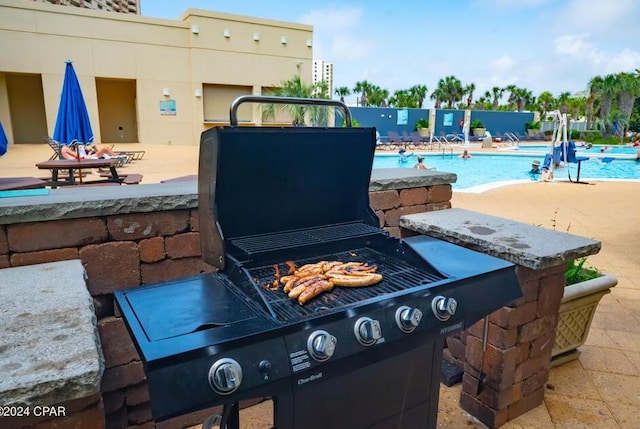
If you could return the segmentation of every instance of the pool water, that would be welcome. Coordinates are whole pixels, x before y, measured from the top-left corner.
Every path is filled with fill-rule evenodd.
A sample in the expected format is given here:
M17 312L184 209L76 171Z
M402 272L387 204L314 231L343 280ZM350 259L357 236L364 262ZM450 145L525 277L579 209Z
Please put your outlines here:
M601 153L605 156L620 154L634 155L638 153L640 147L624 146L606 146L607 149L603 152L600 150L605 148L605 146L599 145L595 145L591 148L581 147L579 143L576 143L577 155L580 156L588 156L591 154L599 154ZM521 144L518 149L522 151L548 152L550 149L550 143L546 145L535 145Z
M459 158L456 153L452 155L432 154L424 154L424 162L427 166L432 167L439 171L457 174L457 182L452 184L452 188L460 190L482 185L498 182L518 180L526 180L535 181L539 180L539 175L532 175L528 173L534 160L543 162L544 154L536 155L512 154L508 155L492 154L475 154L469 159ZM595 179L633 179L640 180L640 163L632 159L622 159L618 158L608 163L604 162L597 158L591 158L581 163L580 180ZM412 168L417 161L416 156L412 154L406 163L400 163L398 154L376 154L374 159L373 168ZM568 164L568 166L555 170L555 179L567 179L569 172L572 180L576 180L577 170L577 164Z

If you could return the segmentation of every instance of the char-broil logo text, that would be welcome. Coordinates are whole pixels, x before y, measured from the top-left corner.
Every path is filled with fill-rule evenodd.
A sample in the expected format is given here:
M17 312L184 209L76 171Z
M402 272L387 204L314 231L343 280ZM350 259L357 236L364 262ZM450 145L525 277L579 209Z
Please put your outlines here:
M319 379L323 377L323 373L321 372L318 373L313 375L311 375L308 377L298 379L297 385L302 385Z

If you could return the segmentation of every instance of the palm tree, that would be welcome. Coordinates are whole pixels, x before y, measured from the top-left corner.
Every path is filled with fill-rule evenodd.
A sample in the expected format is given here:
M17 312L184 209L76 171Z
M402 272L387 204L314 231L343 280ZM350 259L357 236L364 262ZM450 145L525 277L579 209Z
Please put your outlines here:
M509 110L515 109L520 112L524 110L528 102L530 102L532 98L532 93L524 88L519 88L514 85L509 85L506 89L510 91L509 102Z
M474 92L476 88L474 83L471 83L465 87L465 91L468 95L467 102L467 107L470 109L473 101L473 92Z
M417 102L415 98L410 90L402 89L404 90L396 90L393 95L389 101L391 106L401 108L399 107L413 108L417 107Z
M440 109L443 102L446 101L446 95L441 87L437 87L432 93L430 97L431 99L435 101L434 106L435 109Z
M617 100L618 108L623 114L628 124L630 120L636 97L640 96L640 79L635 75L628 73L620 73L617 75L618 83L618 87Z
M337 87L334 92L334 93L340 97L340 101L344 103L344 98L345 96L349 96L351 94L351 90L348 87L344 86L340 86L342 87Z
M604 121L605 128L604 137L608 137L612 131L612 124L609 120L609 116L611 112L612 108L613 99L618 89L618 84L616 76L612 74L604 76L600 90L600 98L601 102L600 117L602 121Z
M518 89L515 85L511 84L504 88L508 92L509 90L508 105L508 110L513 110L517 109L517 95Z
M275 118L275 114L277 110L283 110L288 112L293 118L293 124L297 126L309 122L313 125L325 125L328 121L330 109L325 106L311 106L284 104L265 104L263 111L263 118ZM292 79L282 82L271 91L272 95L285 97L308 98L326 98L327 90L327 83L323 81L313 84L308 84L304 83L299 75L295 75Z
M368 106L368 97L372 87L372 84L365 80L357 82L356 83L352 91L357 94L361 94L360 99L360 106Z
M409 90L414 98L417 104L418 109L423 107L424 99L426 98L427 92L428 90L426 85L413 85Z
M447 108L452 109L455 103L462 99L464 92L461 81L454 76L448 76L443 79L440 79L438 83L438 87L442 92L445 96L447 103Z
M587 129L591 129L591 125L593 121L596 110L595 109L595 105L596 99L598 95L602 90L603 78L599 76L594 76L589 82L589 95L586 108L587 118Z
M569 100L571 96L570 92L562 92L558 97L558 99L559 109L561 113L569 113Z
M577 120L580 118L581 114L585 109L587 101L585 97L574 96L569 98L568 105L571 119Z
M375 85L373 85L370 90L368 97L368 102L370 106L386 107L387 102L386 101L389 96L388 90L379 87Z
M538 101L542 110L542 119L546 118L547 113L550 109L553 104L554 100L554 98L552 94L548 91L543 91L538 97Z
M489 98L489 96L493 96L492 109L494 111L498 109L500 99L504 94L505 89L496 86L491 89L491 93L486 97Z

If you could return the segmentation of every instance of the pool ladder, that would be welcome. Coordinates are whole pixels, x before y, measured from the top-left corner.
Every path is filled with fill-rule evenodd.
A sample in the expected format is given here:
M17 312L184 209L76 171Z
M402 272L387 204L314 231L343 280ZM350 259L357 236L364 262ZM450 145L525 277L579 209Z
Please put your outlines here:
M443 147L442 150L442 158L445 158L447 155L447 149L449 152L449 154L448 154L450 158L453 158L453 149L452 147L446 148Z

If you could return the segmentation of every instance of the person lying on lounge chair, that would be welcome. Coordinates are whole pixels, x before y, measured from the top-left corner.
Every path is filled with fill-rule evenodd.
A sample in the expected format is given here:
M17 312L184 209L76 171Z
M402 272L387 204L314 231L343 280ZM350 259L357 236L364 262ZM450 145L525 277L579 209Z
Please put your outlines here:
M95 144L87 145L91 149L87 152L84 145L79 145L77 151L70 145L61 145L60 147L62 159L87 159L110 158L122 157L121 155L115 154L107 145L102 145L98 148Z

